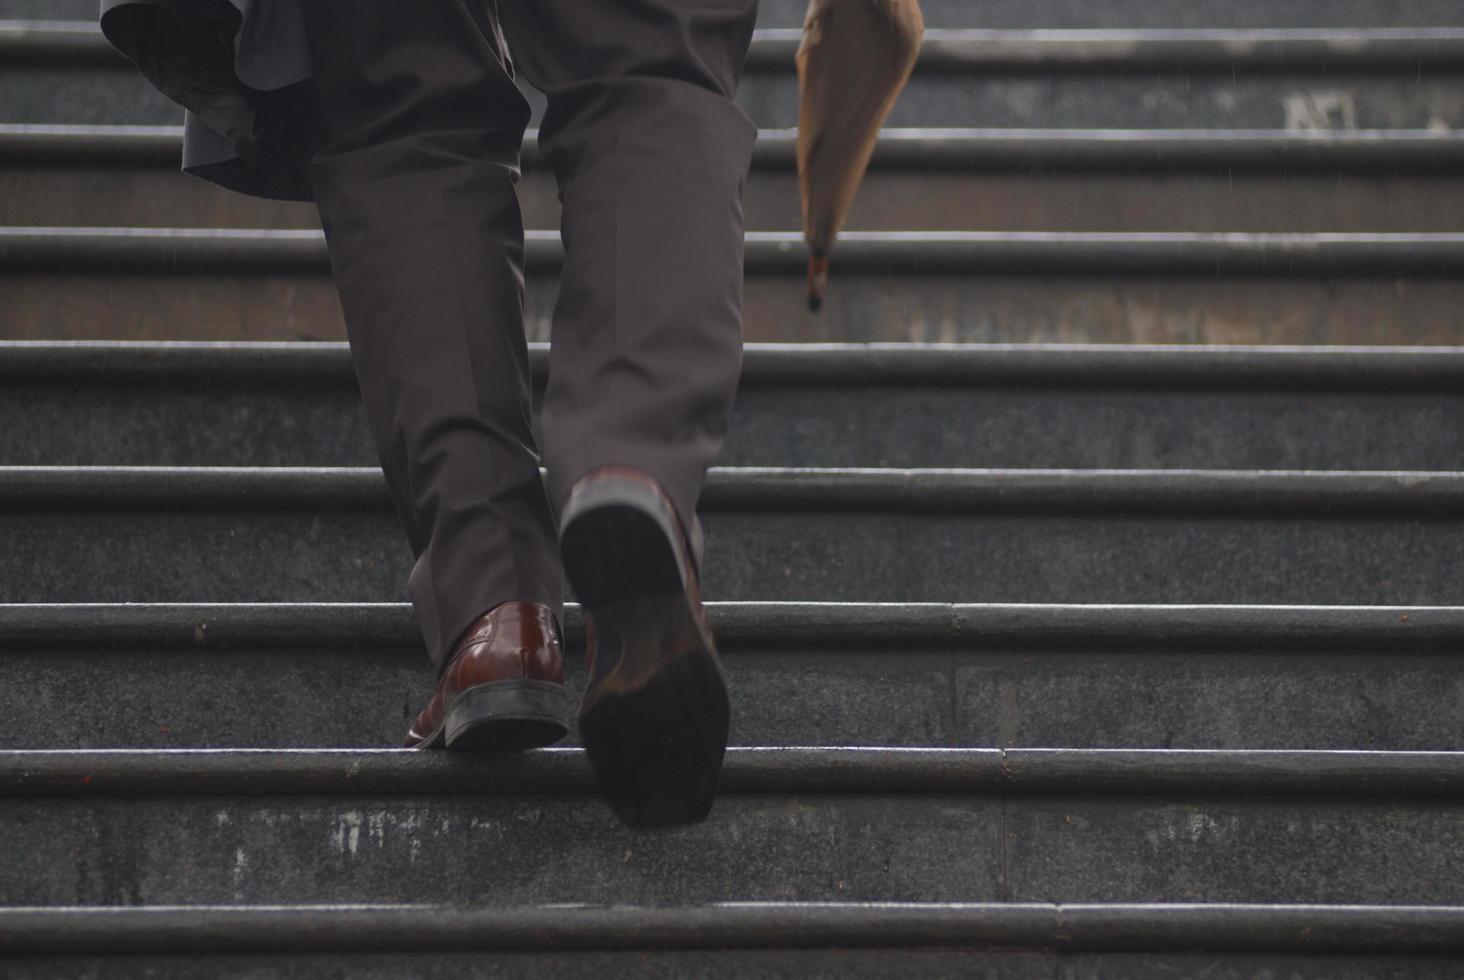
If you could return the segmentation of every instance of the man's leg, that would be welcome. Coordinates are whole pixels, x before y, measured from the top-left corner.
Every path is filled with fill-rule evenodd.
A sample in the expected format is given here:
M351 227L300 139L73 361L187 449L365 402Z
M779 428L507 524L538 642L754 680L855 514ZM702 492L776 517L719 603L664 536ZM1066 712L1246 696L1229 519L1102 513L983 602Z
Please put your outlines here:
M551 498L562 509L571 486L586 473L606 465L634 466L657 479L689 524L706 472L720 451L740 372L743 263L742 188L757 130L732 100L756 15L756 0L502 0L499 7L514 58L523 75L549 98L539 142L560 183L566 260L553 322L550 382L541 418Z
M461 635L483 612L516 599L560 609L563 588L554 527L531 432L529 375L522 321L523 229L514 186L527 106L498 59L496 31L486 3L463 0L405 3L394 0L305 0L312 56L329 133L310 170L343 306L355 367L387 480L416 558L408 585L429 652L440 669Z
M553 325L551 375L542 417L552 498L559 507L565 568L585 610L591 665L579 715L581 735L608 801L630 823L663 823L699 819L710 810L727 739L730 708L725 680L700 600L694 511L707 469L721 448L740 370L743 243L741 193L756 130L732 99L755 19L756 0L504 0L504 26L523 74L549 97L539 142L560 183L566 260Z

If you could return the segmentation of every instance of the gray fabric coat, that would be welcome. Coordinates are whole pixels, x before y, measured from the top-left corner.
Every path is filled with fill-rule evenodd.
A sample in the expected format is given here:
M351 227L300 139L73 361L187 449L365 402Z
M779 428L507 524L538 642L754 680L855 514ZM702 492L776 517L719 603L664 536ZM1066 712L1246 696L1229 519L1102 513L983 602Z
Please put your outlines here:
M300 0L101 0L100 24L105 36L161 91L186 109L182 166L185 171L242 193L278 199L309 200L313 198L305 167L318 146L323 129L311 79L311 65ZM507 65L506 49L501 33L495 40Z

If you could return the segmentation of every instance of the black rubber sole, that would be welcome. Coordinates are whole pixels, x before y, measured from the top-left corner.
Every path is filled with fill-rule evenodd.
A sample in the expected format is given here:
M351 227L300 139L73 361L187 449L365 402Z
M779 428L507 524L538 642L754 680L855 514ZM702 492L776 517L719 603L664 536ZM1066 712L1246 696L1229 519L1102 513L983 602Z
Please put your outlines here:
M446 711L442 725L417 747L480 753L516 752L549 745L561 740L570 732L572 708L568 692L563 685L545 681L518 679L476 685L460 693Z
M581 703L578 728L606 799L625 822L640 825L680 823L702 819L710 812L727 740L730 708L724 675L711 637L687 593L688 559L672 542L679 533L657 494L636 498L638 488L607 487L607 493L581 496L567 512L561 545L567 575L596 633L596 651L593 671Z

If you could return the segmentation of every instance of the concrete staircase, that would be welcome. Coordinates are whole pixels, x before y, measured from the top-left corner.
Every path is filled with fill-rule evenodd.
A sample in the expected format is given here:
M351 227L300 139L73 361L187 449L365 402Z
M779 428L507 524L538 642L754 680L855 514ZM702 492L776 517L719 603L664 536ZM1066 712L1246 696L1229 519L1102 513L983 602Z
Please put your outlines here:
M576 744L495 762L392 749L433 683L403 592L409 557L388 506L343 344L341 328L311 210L232 197L176 175L177 115L107 51L88 24L94 0L0 0L0 177L0 795L0 977L850 976L1444 978L1464 974L1464 472L1463 296L1464 18L1453 0L1306 0L1158 6L1126 0L925 0L932 41L857 208L824 316L804 313L791 142L793 0L768 0L742 97L764 131L748 192L748 358L728 452L705 493L708 596L736 700L722 796L707 823L651 833L627 831L598 799ZM558 261L554 193L530 144L526 165L531 332L542 339ZM583 683L582 622L570 606L571 684Z

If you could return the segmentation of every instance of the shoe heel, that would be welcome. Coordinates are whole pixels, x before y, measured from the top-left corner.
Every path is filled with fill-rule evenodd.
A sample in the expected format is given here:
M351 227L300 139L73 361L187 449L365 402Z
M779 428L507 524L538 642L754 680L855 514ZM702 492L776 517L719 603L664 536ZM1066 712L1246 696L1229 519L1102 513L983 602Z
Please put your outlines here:
M706 817L712 808L728 735L729 709L727 689L714 653L684 655L665 665L641 690L599 697L580 718L581 734L607 800L622 820L631 825L665 825L697 821Z
M589 609L620 597L651 593L664 594L686 591L690 562L676 516L667 499L654 489L631 481L609 478L592 482L574 493L562 516L561 549L567 575L579 601Z
M563 685L547 681L520 679L488 683L469 688L458 695L446 712L443 725L444 747L451 750L475 752L516 751L550 745L564 738L569 732L573 712L568 693Z

